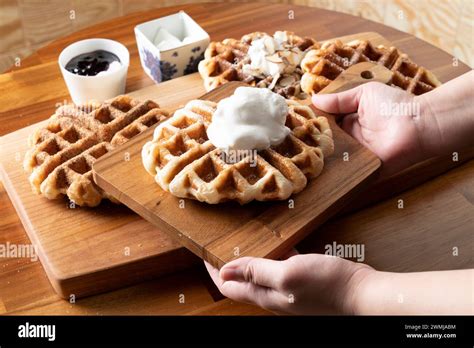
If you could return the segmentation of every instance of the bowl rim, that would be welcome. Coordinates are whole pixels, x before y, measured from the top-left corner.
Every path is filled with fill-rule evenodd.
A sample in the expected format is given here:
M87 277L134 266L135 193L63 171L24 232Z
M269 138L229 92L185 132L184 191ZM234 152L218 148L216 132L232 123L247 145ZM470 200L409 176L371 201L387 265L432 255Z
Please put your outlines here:
M58 57L58 64L62 72L68 76L75 78L81 79L85 79L102 78L110 76L114 74L123 73L124 70L127 71L130 64L130 53L128 49L125 45L118 41L110 39L104 38L90 38L87 39L76 41L70 44L64 48L61 52ZM98 75L91 76L74 74L66 69L64 64L61 63L64 57L66 51L76 45L92 41L99 42L107 42L117 46L124 50L126 54L126 61L125 63L121 61L120 62L122 66L118 69L108 74L97 76Z

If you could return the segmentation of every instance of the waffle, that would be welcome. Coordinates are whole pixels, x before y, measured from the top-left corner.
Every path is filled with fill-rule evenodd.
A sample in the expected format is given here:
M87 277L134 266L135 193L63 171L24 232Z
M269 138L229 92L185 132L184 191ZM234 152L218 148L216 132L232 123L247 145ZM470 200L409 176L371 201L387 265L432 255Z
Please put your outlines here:
M305 188L309 179L318 176L322 170L325 157L332 153L334 147L331 130L326 117L317 117L310 108L288 99L289 111L285 125L292 130L281 144L259 151L255 157L250 154L234 161L229 161L225 153L214 147L208 139L206 132L217 106L213 101L193 100L156 128L153 139L145 144L142 150L142 159L146 170L153 176L160 187L178 197L194 199L212 204L228 201L236 201L242 204L255 200L263 201L287 199L291 194L299 192Z
M127 96L119 96L105 103L92 103L80 106L66 105L61 107L51 116L47 125L43 128L36 130L29 138L30 149L26 153L23 164L26 171L30 173L29 180L34 191L49 199L55 199L65 195L77 205L94 207L98 205L104 197L118 204L115 199L100 189L93 181L91 168L94 162L100 157L114 148L166 118L168 114L159 108L157 104L151 101L139 102Z
M230 81L241 81L253 86L265 88L269 88L275 92L287 98L295 97L301 99L305 97L301 95L300 81L303 71L298 67L294 70L285 72L274 82L272 76L258 77L243 71L243 66L250 63L250 59L247 53L252 41L262 37L268 34L261 32L255 32L243 36L240 40L232 39L226 39L221 42L211 42L205 52L205 58L199 64L198 70L204 81L204 85L207 91L209 91L221 85ZM319 46L316 41L310 38L302 38L290 32L284 32L288 38L287 44L290 50L297 48L303 52Z
M374 62L383 65L394 73L389 85L400 88L415 95L419 95L428 92L432 90L441 84L435 76L429 71L411 61L409 57L394 47L389 48L382 45L375 47L367 40L356 40L344 45L341 41L337 40L324 43L321 48L309 51L302 60L301 64L304 74L301 80L301 86L304 92L311 94L316 93L324 88L344 71L355 64L362 62Z

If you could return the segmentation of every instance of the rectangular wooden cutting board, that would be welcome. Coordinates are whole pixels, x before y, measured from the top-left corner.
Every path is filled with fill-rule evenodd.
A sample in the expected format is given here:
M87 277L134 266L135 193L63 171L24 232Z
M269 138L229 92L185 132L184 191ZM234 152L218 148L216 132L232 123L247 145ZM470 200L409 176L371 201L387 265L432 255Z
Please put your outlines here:
M72 294L77 298L110 290L183 269L196 263L199 259L175 241L123 205L117 205L106 202L95 208L72 207L66 199L55 200L51 201L33 193L28 180L28 175L23 171L22 161L27 148L27 139L32 132L47 123L44 121L8 134L0 138L0 173L5 188L13 204L32 243L36 246L39 258L54 289L61 296L68 299ZM182 78L146 88L130 95L143 100L152 98L160 102L160 106L173 110L188 101L205 93L201 79L196 73Z
M98 185L156 226L161 231L165 231L198 256L218 267L236 258L246 256L275 258L280 256L340 209L365 181L375 173L382 163L378 158L338 127L329 115L335 146L335 153L326 159L322 174L309 182L307 187L300 193L292 196L287 201L269 202L254 202L241 206L235 202L212 205L188 199L179 199L164 191L154 182L154 178L144 170L141 157L141 150L145 142L151 140L153 129L144 132L127 143L101 158L93 165L94 179ZM241 83L228 83L205 95L201 98L217 102L231 95ZM343 159L346 153L351 160Z

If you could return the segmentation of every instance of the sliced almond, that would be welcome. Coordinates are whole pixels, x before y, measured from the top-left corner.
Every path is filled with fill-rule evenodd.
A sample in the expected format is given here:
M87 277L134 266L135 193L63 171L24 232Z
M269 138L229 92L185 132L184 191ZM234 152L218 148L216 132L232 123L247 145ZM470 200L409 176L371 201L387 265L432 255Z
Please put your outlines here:
M267 61L278 64L283 63L282 59L276 54L272 54L274 55L267 56L265 57Z
M268 87L269 89L273 90L273 89L276 85L280 77L280 74L275 74L277 75L272 76L272 78L271 82Z
M286 76L280 79L279 83L278 84L283 87L286 87L291 85L295 83L296 82L296 78L295 77L290 75L291 76Z
M275 52L275 46L274 42L272 38L268 37L263 39L263 42L267 51L267 52L271 53Z
M295 70L296 69L294 65L288 65L284 67L283 72L283 73L288 74L292 74Z

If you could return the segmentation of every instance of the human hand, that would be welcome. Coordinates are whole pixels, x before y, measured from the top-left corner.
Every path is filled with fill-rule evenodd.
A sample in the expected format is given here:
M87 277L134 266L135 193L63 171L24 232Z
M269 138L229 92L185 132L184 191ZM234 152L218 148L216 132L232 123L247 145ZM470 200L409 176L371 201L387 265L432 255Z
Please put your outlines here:
M276 313L309 315L314 314L353 314L358 286L367 276L375 271L369 266L332 256L319 254L292 255L286 260L278 261L260 258L244 257L230 262L222 267L220 271L205 261L206 267L214 282L222 294L234 300L254 304Z
M384 164L382 170L384 175L390 175L415 163L424 158L418 123L420 115L420 107L416 98L408 93L377 82L371 82L347 91L334 94L315 94L312 98L313 104L319 109L329 113L338 114L344 114L342 121L342 128L380 158Z

